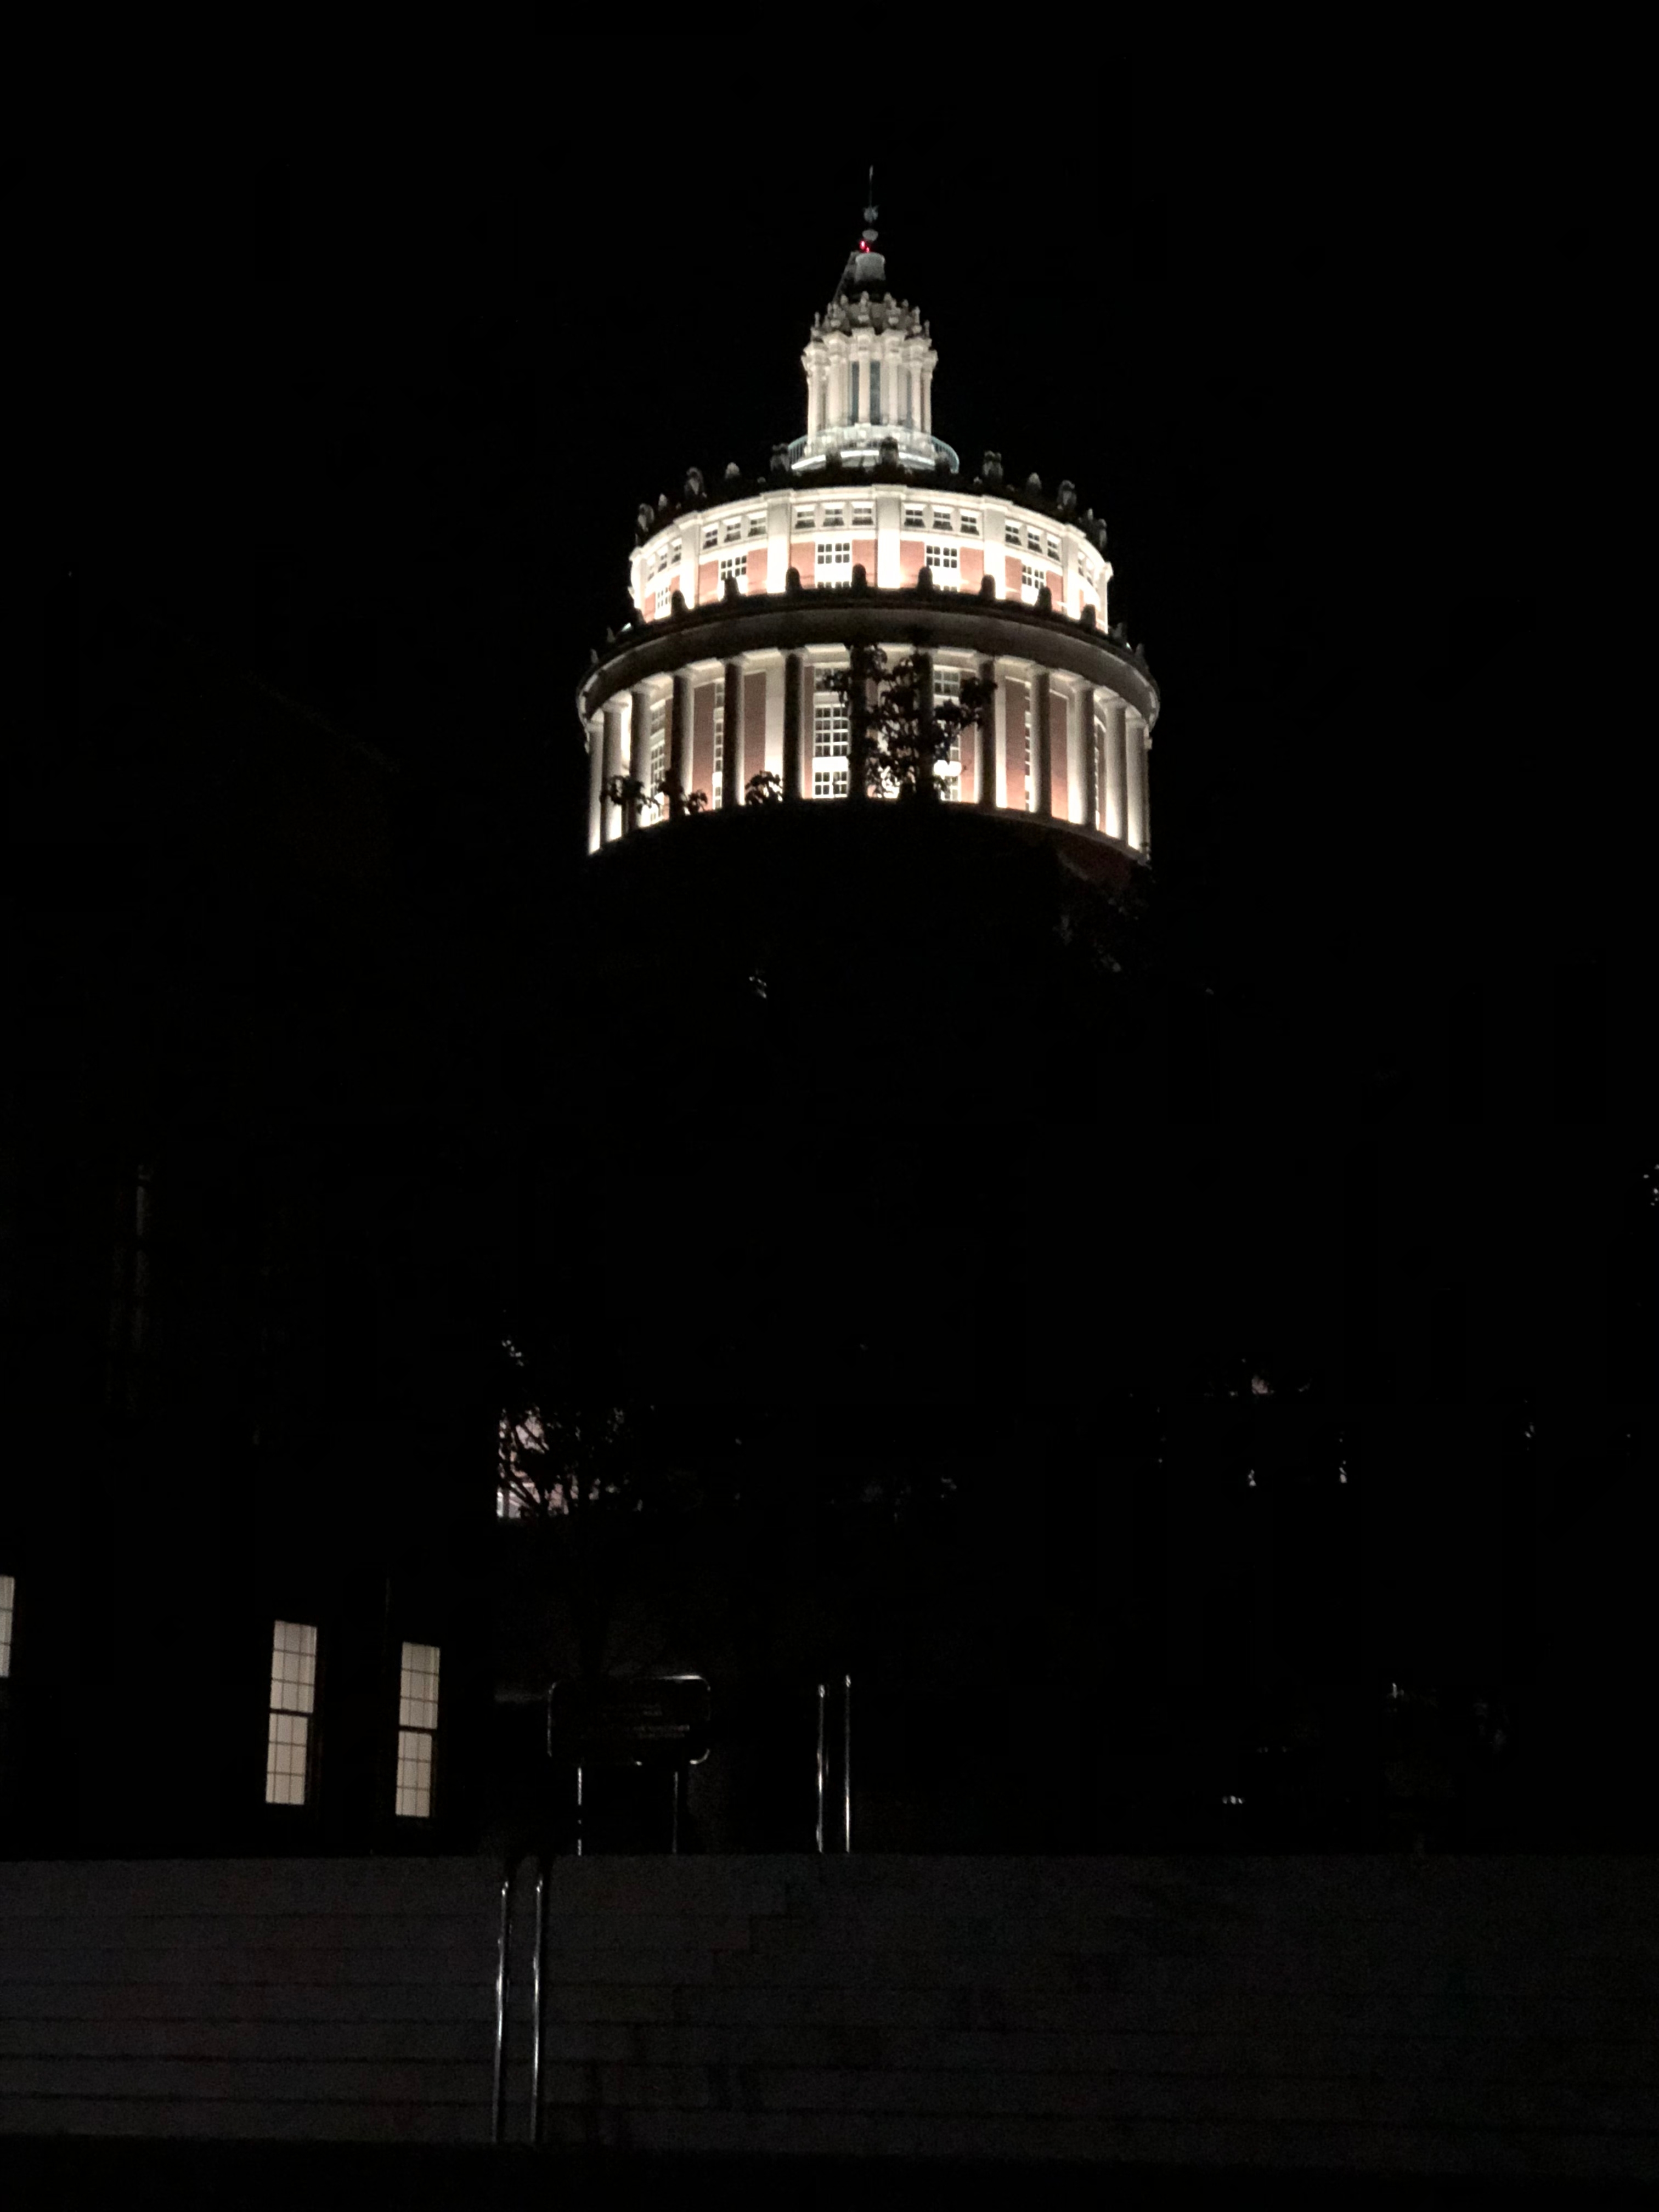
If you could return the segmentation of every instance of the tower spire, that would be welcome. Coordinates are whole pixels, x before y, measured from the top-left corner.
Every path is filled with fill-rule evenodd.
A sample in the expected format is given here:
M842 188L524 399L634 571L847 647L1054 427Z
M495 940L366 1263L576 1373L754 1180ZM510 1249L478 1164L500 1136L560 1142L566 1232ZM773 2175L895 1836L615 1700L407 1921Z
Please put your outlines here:
M836 296L840 299L856 289L882 288L885 283L884 258L877 249L878 234L876 226L878 212L873 192L873 164L868 169L866 200L859 243L850 255Z

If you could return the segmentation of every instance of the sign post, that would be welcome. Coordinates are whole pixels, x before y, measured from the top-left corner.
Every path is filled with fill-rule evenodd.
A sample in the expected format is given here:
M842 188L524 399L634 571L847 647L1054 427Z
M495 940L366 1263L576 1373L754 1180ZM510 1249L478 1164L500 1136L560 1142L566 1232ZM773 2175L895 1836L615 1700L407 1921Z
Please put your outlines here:
M577 1817L575 1855L583 1855L584 1770L590 1765L636 1765L671 1771L672 1791L671 1850L678 1855L681 1807L686 1769L706 1759L710 1748L711 1700L708 1680L696 1674L674 1676L575 1680L554 1682L548 1694L548 1756L571 1759L575 1765Z

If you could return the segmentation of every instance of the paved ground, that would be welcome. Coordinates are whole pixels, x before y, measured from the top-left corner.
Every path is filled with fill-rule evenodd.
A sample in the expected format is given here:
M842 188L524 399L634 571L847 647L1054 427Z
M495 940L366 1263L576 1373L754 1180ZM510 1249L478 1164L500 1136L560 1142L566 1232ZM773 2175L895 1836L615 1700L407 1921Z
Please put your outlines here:
M124 2212L210 2203L240 2212L246 2208L315 2206L370 2196L401 2212L533 2205L609 2212L690 2212L693 2204L715 2211L866 2212L866 2208L987 2205L1137 2212L1170 2207L1210 2212L1258 2203L1295 2212L1501 2212L1501 2208L1632 2208L1659 2205L1659 2185L1501 2182L1111 2167L1006 2167L890 2161L671 2160L638 2155L591 2160L520 2149L166 2142L0 2137L0 2204L7 2208L118 2207Z

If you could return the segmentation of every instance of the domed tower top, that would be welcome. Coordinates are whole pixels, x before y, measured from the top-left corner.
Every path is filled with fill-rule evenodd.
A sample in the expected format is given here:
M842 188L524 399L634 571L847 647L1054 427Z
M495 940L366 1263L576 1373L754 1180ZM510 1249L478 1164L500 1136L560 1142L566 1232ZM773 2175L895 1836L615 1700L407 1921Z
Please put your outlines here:
M873 467L884 459L908 469L957 473L956 452L932 433L932 380L937 360L928 325L908 301L896 300L887 287L884 256L878 250L877 206L866 204L861 232L828 307L817 318L802 357L807 391L807 433L788 447L789 466L797 475L823 470L833 454L846 466Z

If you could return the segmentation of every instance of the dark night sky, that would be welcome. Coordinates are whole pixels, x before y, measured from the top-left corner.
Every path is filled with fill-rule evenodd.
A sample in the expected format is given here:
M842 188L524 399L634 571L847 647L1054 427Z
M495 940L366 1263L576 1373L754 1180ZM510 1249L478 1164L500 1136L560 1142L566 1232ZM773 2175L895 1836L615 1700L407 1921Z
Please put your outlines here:
M1012 481L1070 479L1110 526L1114 605L1163 685L1152 799L1159 878L1256 1041L1291 1040L1273 1080L1338 1089L1427 1080L1469 992L1485 993L1519 1081L1547 1085L1558 1003L1590 974L1612 1024L1611 1120L1595 1137L1629 1204L1644 1161L1629 949L1643 939L1646 893L1626 864L1618 767L1585 685L1611 615L1590 591L1597 265L1603 241L1595 193L1536 155L1578 131L1567 92L1486 71L1464 83L1381 86L1316 126L1291 88L1117 78L1030 161L1002 161L1042 119L1009 95L942 103L928 128L809 129L786 80L721 73L706 161L672 41L630 98L577 99L563 79L530 125L518 107L483 125L218 131L8 171L7 230L28 341L28 419L45 427L25 594L38 609L75 565L83 626L106 593L155 605L401 759L455 781L457 836L513 819L562 874L580 855L583 766L569 701L591 642L619 622L635 507L679 486L687 465L756 470L805 422L799 351L854 239L872 160L891 286L929 316L939 353L934 419L971 472L994 446ZM1526 1107L1508 1139L1538 1176L1541 1147ZM744 155L775 183L743 189ZM47 687L62 647L47 613Z

